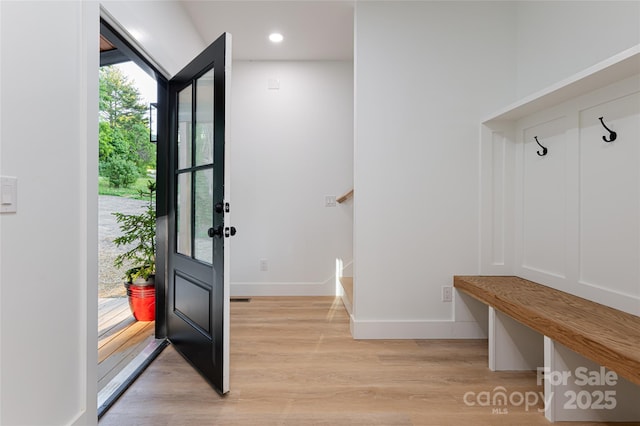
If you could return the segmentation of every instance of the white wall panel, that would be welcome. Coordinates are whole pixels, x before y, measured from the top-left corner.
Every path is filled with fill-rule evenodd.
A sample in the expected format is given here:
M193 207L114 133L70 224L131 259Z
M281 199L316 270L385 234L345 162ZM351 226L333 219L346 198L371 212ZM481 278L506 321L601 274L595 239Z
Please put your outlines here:
M492 244L496 237L495 224L514 222L513 247L515 258L513 264L505 255L504 275L511 265L516 275L631 313L640 315L640 74L608 84L521 118L516 122L490 121L483 124L482 136L483 215L492 214L492 218L483 218L482 245L483 273L494 272L486 260L496 257ZM499 136L508 126L513 123L517 137L509 139L507 145L515 148L515 154L510 157L515 165L512 172L500 165L501 155L493 151L501 147ZM505 173L504 182L514 181L515 208L500 211L496 208L501 198L495 194L503 190L498 175ZM598 118L603 117L606 125L617 133L616 141L608 143L601 138L610 136ZM535 141L535 136L548 150L544 157L537 154L543 150ZM510 247L508 227L505 247Z
M566 183L565 172L566 150L566 121L563 116L551 121L527 128L523 131L522 180L522 215L521 219L522 267L563 278L566 274L565 246L566 242ZM539 155L544 150L534 141L536 136L540 144L547 148L547 154L543 156Z
M605 288L617 292L638 296L640 277L638 270L640 262L640 171L639 163L640 155L640 94L636 93L586 108L580 112L580 164L579 199L580 205L579 278L581 284ZM602 116L606 125L618 133L615 141L608 143L601 138L609 135L599 121Z
M515 190L514 173L515 157L515 131L513 126L503 123L493 123L493 126L482 126L481 165L480 177L482 200L480 212L481 226L480 273L487 275L508 275L513 274L514 262L514 230L513 223L515 202L514 198Z
M492 177L491 181L492 197L492 218L491 255L491 264L497 266L503 266L505 263L505 222L506 218L505 205L506 165L505 163L508 140L503 132L493 132L491 141L492 143Z

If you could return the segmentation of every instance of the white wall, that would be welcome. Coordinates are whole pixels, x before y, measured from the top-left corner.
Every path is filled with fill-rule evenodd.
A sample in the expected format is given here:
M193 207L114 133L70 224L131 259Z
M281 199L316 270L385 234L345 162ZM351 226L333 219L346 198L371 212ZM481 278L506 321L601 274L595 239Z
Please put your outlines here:
M436 337L473 336L482 333L471 325L467 330L453 323L453 304L441 302L441 286L452 285L453 274L473 274L478 272L478 133L482 117L515 99L515 8L511 3L447 2L359 2L356 9L355 56L355 127L356 131L354 177L354 315L352 327L356 337Z
M352 255L352 210L349 204L325 208L325 195L340 195L352 187L353 165L353 68L351 62L254 62L242 61L233 63L231 148L233 222L239 232L232 241L231 285L233 295L290 295L335 294L335 260L338 256L349 262ZM278 80L280 89L268 89L269 80ZM267 259L268 271L260 271L260 259Z
M640 43L640 31L638 27L640 20L640 2L636 1L530 1L517 3L517 53L517 92L518 98L526 96L572 75L613 55Z

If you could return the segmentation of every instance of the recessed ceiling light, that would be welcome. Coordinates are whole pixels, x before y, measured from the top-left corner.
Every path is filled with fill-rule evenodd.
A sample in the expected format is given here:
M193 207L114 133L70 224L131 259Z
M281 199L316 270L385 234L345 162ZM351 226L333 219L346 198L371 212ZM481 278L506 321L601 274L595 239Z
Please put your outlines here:
M269 40L274 43L279 43L283 41L283 37L282 34L278 33L273 33L269 35Z

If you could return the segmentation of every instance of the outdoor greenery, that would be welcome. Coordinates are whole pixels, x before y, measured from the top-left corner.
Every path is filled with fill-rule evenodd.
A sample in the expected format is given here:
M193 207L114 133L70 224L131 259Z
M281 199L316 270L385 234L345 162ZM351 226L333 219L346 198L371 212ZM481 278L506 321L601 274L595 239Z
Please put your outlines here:
M125 273L128 282L134 282L138 277L148 280L150 276L155 275L156 223L155 196L156 184L152 181L148 181L146 190L139 190L140 196L148 201L144 211L139 214L124 214L119 212L113 213L123 235L114 239L116 246L129 248L128 250L118 255L113 262L116 267L121 268L125 259L135 266Z
M117 188L111 185L110 184L108 178L104 177L99 177L99 195L106 195L117 196L135 199L141 199L140 190L146 191L149 178L145 177L137 178L135 182L128 187L121 187Z
M148 106L143 103L139 92L133 83L116 66L100 67L100 98L99 155L100 175L107 178L110 186L114 188L128 187L135 183L138 178L146 176L147 169L155 169L156 164L156 147L149 140Z

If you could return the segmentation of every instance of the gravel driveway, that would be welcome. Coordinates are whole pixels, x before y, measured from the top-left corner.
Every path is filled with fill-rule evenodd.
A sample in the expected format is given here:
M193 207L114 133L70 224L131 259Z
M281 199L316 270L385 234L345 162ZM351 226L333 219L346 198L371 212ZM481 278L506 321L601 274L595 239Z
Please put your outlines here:
M99 220L98 224L99 228L99 289L98 297L126 297L126 291L124 287L124 273L129 267L125 265L120 269L114 267L113 262L116 256L125 250L114 245L113 240L121 234L113 212L119 212L127 214L135 214L143 212L146 204L145 200L138 200L115 196L99 195Z

